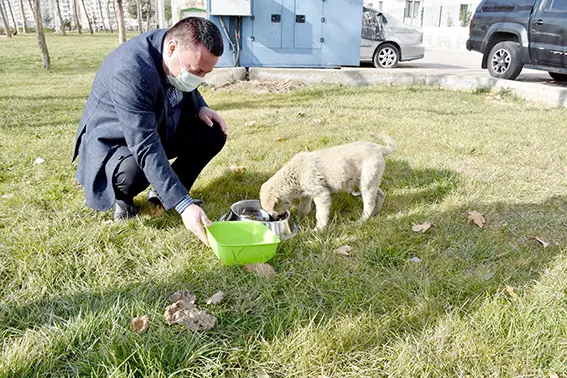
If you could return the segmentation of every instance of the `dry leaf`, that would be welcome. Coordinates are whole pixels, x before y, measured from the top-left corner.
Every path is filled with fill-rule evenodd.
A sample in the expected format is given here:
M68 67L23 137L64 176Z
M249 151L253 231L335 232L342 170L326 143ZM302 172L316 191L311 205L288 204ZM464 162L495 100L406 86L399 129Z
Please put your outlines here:
M547 248L549 245L549 243L542 239L537 237L533 238L540 243L543 247L543 248Z
M274 141L276 142L280 142L285 140L286 139L282 137L277 137Z
M352 247L348 245L345 245L335 250L334 252L341 255L346 256L350 256L350 251L352 251Z
M183 300L190 303L194 303L196 299L196 295L189 293L185 291L177 291L168 298L169 302L171 303Z
M510 296L514 298L518 298L517 294L515 293L514 288L508 285L506 285L506 290Z
M40 165L44 163L46 161L43 158L40 157L36 158L36 159L34 163L34 165Z
M468 223L472 223L476 224L479 228L483 228L486 222L485 218L484 218L483 214L480 213L476 211L471 211L473 212L469 212L468 221Z
M180 324L184 325L191 330L196 331L206 330L215 327L216 323L216 316L209 314L204 310L199 310L194 303L196 296L184 291L180 291L175 293L170 297L170 301L174 301L174 303L166 307L164 315L166 321L168 325L175 324Z
M298 112L297 115L298 118L303 118L305 117L305 113L303 112Z
M13 194L7 193L5 195L4 193L1 197L1 198L6 199L8 199L13 198Z
M248 127L253 126L256 124L256 121L249 121L245 123L244 126Z
M277 275L277 273L273 267L269 264L264 263L261 263L257 264L250 264L244 265L243 270L249 273L254 273L264 278L271 278Z
M314 119L313 122L317 124L320 124L321 122L321 120L319 119Z
M133 318L131 323L134 331L142 333L147 331L149 327L149 319L148 315L142 315L144 316L140 317Z
M223 297L224 299L224 293L221 291L219 291L216 293L205 302L208 304L217 304L222 301Z
M230 170L236 173L243 173L247 170L245 166L232 166L231 165Z
M427 221L422 224L417 224L412 227L412 230L415 232L419 232L424 233L434 225L431 222Z
M549 378L559 378L559 377L556 373L552 372L549 372L548 374Z
M423 260L418 257L415 256L415 257L410 258L409 261L413 263L421 263Z

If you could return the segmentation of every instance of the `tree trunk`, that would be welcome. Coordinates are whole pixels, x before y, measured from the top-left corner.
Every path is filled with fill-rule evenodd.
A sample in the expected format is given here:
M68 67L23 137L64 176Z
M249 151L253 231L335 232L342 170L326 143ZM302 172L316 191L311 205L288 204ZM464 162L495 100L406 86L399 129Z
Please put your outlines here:
M2 23L5 33L8 38L12 38L12 34L6 13L4 7L5 9L5 7L2 1L0 1L0 15Z
M81 0L82 5L85 12L85 16L86 16L90 32L90 34L94 34L91 21L86 7L85 2L84 0Z
M137 12L137 17L139 32L140 34L143 33L142 6L142 1L140 0L136 0Z
M12 38L12 33L11 35L10 27L8 23L7 18L5 11L4 6L2 1L0 1L0 10L2 22L6 35L8 38Z
M146 31L150 31L151 29L151 0L148 0L147 18L146 21Z
M119 36L119 43L123 43L126 42L125 24L124 17L124 13L123 4L122 0L116 0L116 4L118 9L118 19L117 17Z
M102 5L102 1L100 0L98 0L99 9L101 20L102 28L106 33L107 29L104 20L103 10Z
M17 35L18 30L18 26L14 16L13 10L11 4L11 0L7 0L8 5L8 9L10 13L12 21L14 25L14 35Z
M107 0L107 4L106 2L107 7L107 11L109 27L111 33L113 33L113 28L112 24L113 24L111 17L110 8L110 4L111 0ZM115 14L117 13L115 12L114 12ZM114 5L114 2L113 3ZM116 17L115 18L116 20Z
M73 11L75 19L76 26L78 30L78 34L82 34L80 19L78 11L79 11L78 7L77 6L77 1L79 0L71 0L73 4Z
M33 16L34 16L35 19L34 11L35 12L32 0L28 0L28 3Z
M57 16L59 20L59 25L60 29L59 32L63 35L65 36L66 35L64 22L63 21L61 12L60 7L60 0L55 0L56 4Z
M36 25L36 29L38 44L42 57L42 68L46 70L50 70L50 59L44 32L42 23L41 14L40 0L35 0L35 7L34 16Z
M22 30L24 34L29 32L28 31L27 22L26 18L25 11L23 4L23 0L19 0L19 2L21 17L23 26L23 30Z

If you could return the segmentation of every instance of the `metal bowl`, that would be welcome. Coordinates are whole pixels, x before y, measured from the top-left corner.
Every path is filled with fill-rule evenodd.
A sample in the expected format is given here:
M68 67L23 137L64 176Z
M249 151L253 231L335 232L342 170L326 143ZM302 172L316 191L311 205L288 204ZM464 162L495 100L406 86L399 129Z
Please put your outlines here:
M249 221L258 221L264 224L278 236L282 240L287 240L298 234L299 227L291 221L291 215L288 210L279 220L274 220L266 211L262 209L259 200L243 200L233 204L229 212L220 217L220 221L232 221L236 220Z
M268 222L273 220L268 213L268 212L263 209L262 208L259 200L244 200L235 203L231 205L231 209L232 213L239 217L239 220L254 220L264 222Z

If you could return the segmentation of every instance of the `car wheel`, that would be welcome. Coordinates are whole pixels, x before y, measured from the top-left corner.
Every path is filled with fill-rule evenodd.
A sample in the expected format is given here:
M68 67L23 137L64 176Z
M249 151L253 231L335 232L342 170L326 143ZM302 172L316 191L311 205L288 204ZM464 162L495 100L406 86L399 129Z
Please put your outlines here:
M549 74L555 81L559 81L562 82L567 81L567 74L563 74L559 73L549 72Z
M384 43L378 47L374 55L373 61L375 68L394 68L398 65L400 55L398 49L393 45L389 43Z
M488 68L490 75L497 78L513 80L519 75L523 67L520 57L520 44L515 42L499 42L490 51L488 59Z

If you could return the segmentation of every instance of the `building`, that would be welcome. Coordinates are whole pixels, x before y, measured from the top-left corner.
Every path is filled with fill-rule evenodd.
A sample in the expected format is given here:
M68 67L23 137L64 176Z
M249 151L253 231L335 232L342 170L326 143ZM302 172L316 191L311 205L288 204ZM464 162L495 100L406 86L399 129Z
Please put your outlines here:
M480 0L366 0L365 5L392 15L405 23L425 27L468 27L471 17Z

